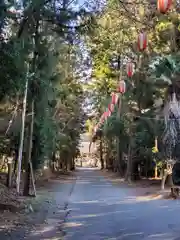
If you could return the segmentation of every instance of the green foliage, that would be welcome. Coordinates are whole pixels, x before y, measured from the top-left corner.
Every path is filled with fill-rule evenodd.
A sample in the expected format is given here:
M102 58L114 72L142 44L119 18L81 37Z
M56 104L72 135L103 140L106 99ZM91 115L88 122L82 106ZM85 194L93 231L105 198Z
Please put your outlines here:
M34 110L35 114L33 138L32 160L34 168L38 168L42 166L45 159L51 159L53 154L59 152L62 157L63 154L63 160L66 165L74 158L79 146L83 111L82 107L84 98L83 91L80 81L80 76L77 70L78 66L82 64L79 56L80 48L78 40L81 34L91 29L87 26L87 22L91 21L92 25L94 20L91 15L84 10L75 11L71 6L70 1L58 1L58 8L53 7L57 5L57 1L42 1L44 0L32 1L27 0L23 2L23 8L19 5L14 3L10 4L0 3L0 16L1 20L0 31L7 31L7 38L1 39L0 50L0 56L1 64L0 69L1 75L0 100L6 102L10 100L14 103L18 96L20 102L18 111L22 109L22 102L26 78L29 78L27 106L27 113L31 114L31 103L34 102ZM12 6L16 10L3 11ZM23 12L21 16L15 11L19 9ZM29 123L27 117L26 128ZM20 133L20 128L16 131ZM73 22L73 26L69 23ZM28 148L24 151L28 152Z
M107 108L110 98L111 92L115 91L119 80L119 76L127 83L127 91L123 97L121 109L121 117L117 118L117 108L104 124L102 129L104 137L108 142L109 139L118 138L120 143L120 154L128 154L128 146L131 147L131 156L133 160L145 164L147 160L150 164L155 162L164 161L163 155L167 158L164 153L162 137L163 133L165 127L163 123L162 105L166 98L172 91L169 86L174 85L177 91L180 87L178 78L180 74L179 54L174 51L180 48L179 44L176 40L178 40L177 21L179 25L179 16L174 12L168 15L156 15L152 10L150 1L143 1L138 12L137 3L124 4L120 1L109 0L106 7L102 13L98 15L97 22L97 26L94 31L86 40L86 44L91 55L92 63L92 81L89 85L89 90L95 111L99 113L94 116L97 122L100 116ZM148 35L148 50L141 53L139 53L137 46L138 31L144 28ZM135 64L135 73L130 80L126 75L126 63L130 58ZM160 151L157 155L152 152L155 142L155 138L158 138L158 149ZM119 64L119 57L122 56ZM161 102L158 106L157 107L157 102Z

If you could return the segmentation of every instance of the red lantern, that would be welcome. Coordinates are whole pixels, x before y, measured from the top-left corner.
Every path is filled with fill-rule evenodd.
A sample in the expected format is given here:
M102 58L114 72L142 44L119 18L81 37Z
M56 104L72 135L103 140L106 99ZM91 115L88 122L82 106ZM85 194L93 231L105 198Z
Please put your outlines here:
M134 64L132 62L128 62L126 68L128 77L132 77L134 72Z
M146 49L147 45L147 34L145 33L140 33L138 37L138 47L140 51L142 51Z
M111 112L108 108L107 112L107 116L110 117L111 116Z
M103 114L100 119L99 121L101 125L104 121L104 117L105 118L104 114Z
M124 80L121 80L119 83L118 92L122 94L124 94L126 91L126 84Z
M112 93L112 98L111 102L113 105L117 104L118 100L118 95L116 93Z
M104 119L105 121L107 118L107 113L105 112L103 113Z
M157 7L158 11L164 14L165 13L169 10L172 4L172 0L157 0Z
M112 103L108 105L108 108L110 112L113 112L114 110L114 103L113 105Z
M111 112L108 110L109 111L104 112L104 117L106 121L107 118L108 117L111 115Z

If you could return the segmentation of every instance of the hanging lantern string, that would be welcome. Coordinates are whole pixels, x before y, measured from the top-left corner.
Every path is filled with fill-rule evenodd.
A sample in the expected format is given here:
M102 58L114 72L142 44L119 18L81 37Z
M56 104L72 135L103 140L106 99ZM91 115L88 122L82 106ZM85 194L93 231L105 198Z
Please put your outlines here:
M160 0L157 0L157 4L158 10L162 13L166 13L166 11L168 11L172 3L171 0L168 1L170 2L164 2ZM147 43L147 42L144 43L144 41L148 41L146 40L148 39L144 39L144 38L148 37L143 33L140 33L139 38L139 47L141 51L146 49ZM121 71L118 73L119 79L118 79L119 81L122 80L123 72L123 65L122 61L123 61L122 47L121 45L120 63L120 69L117 70ZM111 110L109 110L109 106L107 110L101 117L100 120L100 124L103 124L104 120L107 122L107 118L111 116ZM175 28L173 25L173 33L171 37L171 39L173 50L177 49L176 48L175 37L176 36L175 32ZM134 116L138 119L149 119L156 120L156 121L160 120L164 121L164 118L160 119L157 119L157 115L156 117L152 117ZM127 9L123 1L119 0L124 9L128 14L131 18L132 17L130 11L129 13L129 9ZM142 63L142 54L140 53L138 61L138 70L140 70ZM121 98L120 96L118 104L118 108L119 114L116 115L120 115L120 108L121 102ZM144 14L142 14L140 19L139 23L142 23L143 21ZM121 41L123 44L123 35L121 31ZM105 119L104 117L102 122L102 120L101 120L105 113L106 113ZM142 41L142 36L143 37L143 47L142 45L140 41ZM171 119L169 120L173 120L175 119ZM133 19L136 20L137 22L137 19ZM118 50L117 52L119 52Z

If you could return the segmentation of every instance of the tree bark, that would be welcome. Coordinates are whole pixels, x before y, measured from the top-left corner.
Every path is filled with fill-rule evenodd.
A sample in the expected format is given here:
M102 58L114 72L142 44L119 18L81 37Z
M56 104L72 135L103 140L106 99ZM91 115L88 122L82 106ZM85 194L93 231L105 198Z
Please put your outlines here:
M120 171L118 172L122 173L121 164L122 166L121 161L122 161L121 156L120 141L120 136L118 136L117 139L117 161L116 165L117 171ZM120 121L121 113L122 99L122 95L120 95L118 105L118 109L117 116L119 119Z
M29 158L29 151L30 135L30 124L28 124L28 129L26 138L27 140L26 147L25 162L25 167L24 180L24 184L23 195L25 196L29 196L30 184L30 173Z
M28 140L27 149L28 147L27 151L28 153L25 160L26 160L25 178L24 187L23 195L26 196L30 195L29 194L30 186L30 178L31 170L30 165L32 150L32 141L33 137L34 121L34 101L32 101L31 108L32 115L31 116L31 123L28 127Z
M56 170L56 157L55 152L53 152L52 157L52 171L55 172Z
M100 137L100 159L101 165L101 169L104 169L104 165L103 154L103 148L102 141L102 137Z
M130 140L128 150L128 156L127 167L125 180L129 182L133 181L132 180L132 155L131 150L132 152L131 145L131 137Z
M27 95L29 82L28 75L26 78L26 81L24 93L23 105L22 118L22 124L20 138L20 142L18 156L18 166L17 177L16 181L17 183L16 190L19 195L20 191L20 185L21 179L22 157L23 152L24 138L25 127L26 113L27 99ZM28 72L29 74L29 70L28 68Z
M133 181L132 180L132 145L133 141L132 143L133 133L133 122L130 122L129 133L129 141L128 152L127 167L125 180L129 182Z
M28 161L25 172L24 188L23 193L24 196L29 196L30 186L30 165Z
M161 190L164 190L165 186L165 182L167 178L168 174L165 170L165 174L164 172L161 182Z
M158 168L156 163L155 168L154 176L156 180L158 176Z
M17 169L18 159L18 149L15 149L14 162L14 166L13 173L15 174Z
M7 187L10 188L11 188L12 184L12 162L8 162L8 169L7 182Z
M73 171L75 169L74 158L71 158L70 171Z
M107 170L112 169L112 166L111 153L112 146L111 141L113 139L109 138L111 139L107 139L106 155L106 169L109 169Z

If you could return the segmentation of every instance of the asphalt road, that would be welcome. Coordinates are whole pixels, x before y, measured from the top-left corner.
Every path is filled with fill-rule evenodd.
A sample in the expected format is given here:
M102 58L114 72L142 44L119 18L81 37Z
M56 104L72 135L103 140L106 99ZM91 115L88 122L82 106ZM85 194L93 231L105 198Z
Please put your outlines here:
M29 221L16 225L14 229L4 230L4 226L0 226L0 239L5 240L95 240L147 240L152 240L156 239L167 240L180 240L180 200L150 200L142 198L137 198L133 189L114 184L106 178L95 169L81 168L73 176L64 181L61 179L55 181L53 186L45 192L49 200L48 202L41 201L41 207L38 211L33 213Z
M122 188L116 185L112 185L110 181L103 177L94 169L87 169L83 168L77 172L77 178L76 183L70 197L68 207L69 212L64 227L65 234L64 239L69 240L117 240L121 239L126 240L152 240L156 239L169 240L180 240L180 200L161 200L137 201L137 197L133 195L131 188Z

